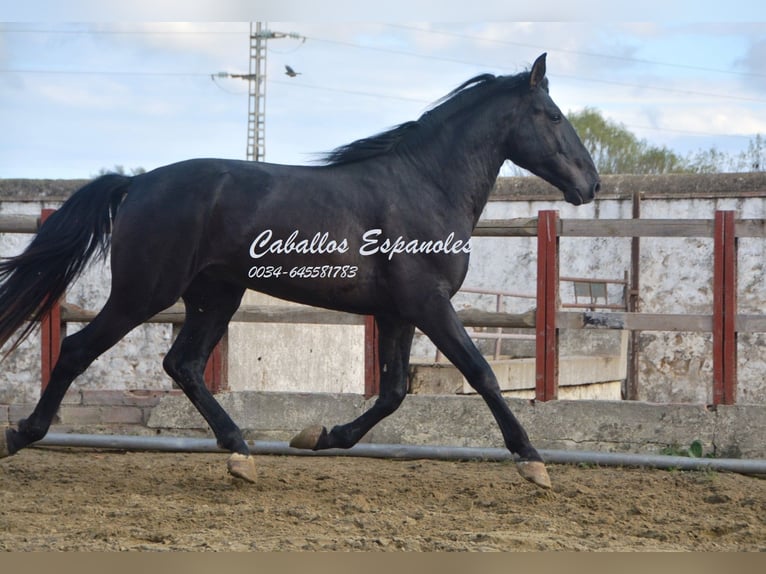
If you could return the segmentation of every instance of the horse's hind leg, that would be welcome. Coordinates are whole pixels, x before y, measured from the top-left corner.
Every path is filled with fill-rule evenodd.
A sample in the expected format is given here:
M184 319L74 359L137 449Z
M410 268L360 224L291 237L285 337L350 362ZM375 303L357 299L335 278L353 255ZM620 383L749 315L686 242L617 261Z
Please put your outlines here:
M384 418L394 412L400 405L407 393L407 374L410 350L415 327L400 320L384 316L376 316L379 338L380 394L371 408L352 422L334 427L328 432L324 426L310 426L292 439L290 445L297 448L317 450L331 448L348 448L354 445L371 429Z
M65 338L62 343L58 360L51 374L51 378L33 412L25 419L19 421L17 429L7 428L4 434L0 434L0 458L11 455L30 444L43 438L47 432L66 392L74 379L80 374L99 356L115 344L131 330L149 317L152 313L141 314L125 312L113 304L111 297L100 313L86 326L78 332Z
M172 347L164 359L163 365L167 373L172 377L208 423L215 435L219 446L233 453L228 462L229 472L233 475L251 482L255 481L256 476L254 460L243 438L241 431L206 387L204 381L204 370L210 354L223 335L232 316L239 305L245 289L225 282L212 280L200 275L192 283L182 297L186 306L186 319Z

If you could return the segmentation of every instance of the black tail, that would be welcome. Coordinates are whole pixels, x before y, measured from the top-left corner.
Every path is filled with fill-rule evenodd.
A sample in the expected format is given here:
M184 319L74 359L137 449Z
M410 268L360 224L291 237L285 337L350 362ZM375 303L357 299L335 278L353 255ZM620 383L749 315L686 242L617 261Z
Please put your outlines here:
M115 174L111 174L96 179L73 194L42 226L34 239L22 254L0 261L0 345L4 344L26 321L31 321L24 326L18 338L8 352L16 348L31 332L39 321L63 294L67 288L82 272L94 254L103 257L108 250L113 219L126 192L131 178Z

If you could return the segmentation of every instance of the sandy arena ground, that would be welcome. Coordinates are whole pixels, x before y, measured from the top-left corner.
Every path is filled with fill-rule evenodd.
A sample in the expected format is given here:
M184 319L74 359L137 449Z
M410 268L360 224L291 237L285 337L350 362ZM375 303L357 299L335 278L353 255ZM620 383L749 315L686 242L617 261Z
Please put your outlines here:
M0 551L74 550L205 551L345 550L364 551L475 551L602 550L766 551L766 479L718 472L693 472L556 465L549 466L554 491L545 492L522 480L511 463L480 462L404 461L352 458L258 456L259 482L253 485L234 480L226 472L226 454L128 453L79 449L28 449L0 462Z

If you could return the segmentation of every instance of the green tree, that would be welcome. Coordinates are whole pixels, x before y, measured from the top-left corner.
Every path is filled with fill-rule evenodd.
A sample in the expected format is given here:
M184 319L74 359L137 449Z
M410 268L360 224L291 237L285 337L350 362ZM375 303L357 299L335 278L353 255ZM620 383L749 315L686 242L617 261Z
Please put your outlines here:
M718 173L732 171L738 171L733 165L731 156L725 153L720 151L714 146L706 150L700 150L690 153L687 157L686 163L688 172L701 174Z
M679 173L710 173L766 171L766 141L759 133L749 141L747 150L736 153L728 153L719 150L714 146L706 150L699 150L682 156L664 146L658 147L638 138L623 125L604 118L598 110L591 108L586 108L580 112L570 113L568 117L591 154L600 173L607 174L656 174Z
M590 153L599 172L603 174L655 174L674 173L687 171L685 162L683 158L665 146L661 147L654 146L636 136L623 125L604 118L598 110L591 108L586 108L579 112L568 114L568 118Z

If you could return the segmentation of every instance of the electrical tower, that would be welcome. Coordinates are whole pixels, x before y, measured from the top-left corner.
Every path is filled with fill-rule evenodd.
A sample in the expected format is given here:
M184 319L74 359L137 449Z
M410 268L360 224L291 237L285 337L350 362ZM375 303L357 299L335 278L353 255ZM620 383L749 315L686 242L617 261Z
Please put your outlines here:
M246 160L261 161L265 158L265 101L266 39L263 34L261 21L254 24L250 22L250 58L248 80L248 120Z
M265 114L266 92L266 65L267 55L266 44L269 39L276 39L288 37L305 41L305 37L292 33L283 33L270 31L264 27L262 22L250 23L250 56L249 73L246 77L249 89L247 145L246 156L247 160L263 161L265 157Z

